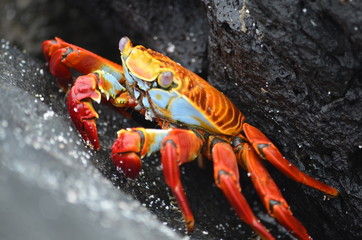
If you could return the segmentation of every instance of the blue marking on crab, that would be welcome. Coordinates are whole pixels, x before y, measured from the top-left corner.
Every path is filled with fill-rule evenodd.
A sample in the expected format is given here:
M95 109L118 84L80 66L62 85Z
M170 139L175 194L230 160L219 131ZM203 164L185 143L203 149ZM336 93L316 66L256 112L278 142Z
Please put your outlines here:
M194 125L203 127L210 131L218 131L215 127L205 116L200 110L196 108L185 98L174 91L167 91L160 89L152 89L148 91L154 105L154 110L157 111L157 115L163 116L168 119L172 119L187 125Z
M109 100L110 97L114 98L119 92L123 92L126 91L126 88L124 87L119 83L120 75L116 75L118 74L116 72L113 72L113 74L107 72L108 67L101 67L103 68L95 72L98 74L103 76L102 77L102 78L106 83L99 85L99 88L103 94L105 94L107 100ZM107 89L103 89L102 86L107 86ZM118 78L116 77L119 76Z

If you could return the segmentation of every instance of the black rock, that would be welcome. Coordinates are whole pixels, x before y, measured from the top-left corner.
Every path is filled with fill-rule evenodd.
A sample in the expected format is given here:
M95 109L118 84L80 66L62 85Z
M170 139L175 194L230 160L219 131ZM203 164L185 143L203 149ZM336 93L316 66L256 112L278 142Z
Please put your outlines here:
M361 220L362 180L362 165L360 160L362 155L362 47L361 43L362 31L361 27L362 19L361 3L340 1L331 5L325 1L308 2L294 1L285 1L281 3L274 1L252 1L239 2L203 1L209 6L208 17L210 24L209 59L209 80L229 95L246 115L248 121L263 131L278 145L285 156L305 172L337 188L341 192L339 197L327 202L322 200L323 194L294 183L277 174L275 179L285 190L284 195L291 205L291 209L307 228L309 233L316 239L355 239L361 237L362 229Z

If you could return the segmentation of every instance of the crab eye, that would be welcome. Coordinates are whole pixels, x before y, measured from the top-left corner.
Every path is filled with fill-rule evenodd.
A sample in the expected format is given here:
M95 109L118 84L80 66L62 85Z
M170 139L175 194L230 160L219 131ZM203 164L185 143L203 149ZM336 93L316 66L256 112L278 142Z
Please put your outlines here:
M127 37L122 37L119 42L119 49L123 55L127 55L129 54L131 49L132 49L132 44L129 38Z
M157 81L160 86L164 88L168 88L173 82L173 73L168 71L168 72L161 73L158 77L158 81Z

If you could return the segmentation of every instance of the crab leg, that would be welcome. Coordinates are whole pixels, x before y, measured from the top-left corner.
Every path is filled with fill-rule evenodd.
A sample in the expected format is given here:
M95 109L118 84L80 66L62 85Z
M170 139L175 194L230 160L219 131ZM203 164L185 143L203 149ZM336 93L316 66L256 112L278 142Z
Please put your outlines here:
M249 225L264 239L274 239L273 237L259 221L253 213L249 205L244 197L241 193L241 188L239 182L239 174L236 157L232 148L229 144L216 138L210 142L211 144L212 157L214 164L214 176L216 185L224 192L224 194L239 216L243 221Z
M68 43L59 38L55 38L54 40L48 40L43 42L42 47L43 53L45 57L49 62L49 68L51 73L58 78L59 83L63 89L63 90L67 90L72 82L72 75L70 69L74 69L82 74L87 74L99 70L107 72L111 74L119 81L123 84L123 67L120 65L99 56L89 51L74 45Z
M181 181L180 177L180 173L179 166L187 162L194 160L199 155L202 143L201 139L192 131L177 129L175 129L163 140L161 150L161 159L163 167L163 171L166 183L168 184L175 196L185 221L188 231L191 232L194 230L194 218L188 203Z
M141 167L141 158L159 150L161 154L161 160L163 167L163 173L166 181L176 198L189 232L193 231L194 227L194 218L188 203L180 178L179 166L187 162L194 160L199 154L203 142L193 131L180 129L172 129L162 130L138 128L134 128L129 130L123 130L119 131L117 139L112 148L112 159L114 164L122 169L125 174L130 177L136 177Z
M317 189L326 193L332 196L338 196L338 191L334 188L329 186L307 175L302 172L294 165L282 156L280 152L276 147L261 131L254 127L244 122L243 128L247 138L252 145L255 150L261 158L267 160L275 166L279 170L284 174L294 180L301 183Z
M286 201L283 197L279 189L275 183L262 163L261 160L255 151L246 140L241 142L237 146L233 146L237 155L239 163L247 170L256 189L262 201L268 212L271 216L275 218L284 226L289 230L290 230L293 235L299 239L312 239L309 235L304 227L293 215Z

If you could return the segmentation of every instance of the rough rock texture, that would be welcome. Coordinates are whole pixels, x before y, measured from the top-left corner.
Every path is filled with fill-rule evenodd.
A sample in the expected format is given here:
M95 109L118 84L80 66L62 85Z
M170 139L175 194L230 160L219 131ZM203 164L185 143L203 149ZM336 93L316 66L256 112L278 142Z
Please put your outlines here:
M362 21L361 6L354 2L338 2L331 6L327 1L308 2L302 1L289 1L282 3L271 1L254 1L238 4L227 4L220 1L206 1L209 7L208 18L213 20L210 25L210 70L209 80L227 93L249 118L249 121L257 126L279 145L289 159L306 172L340 189L340 197L329 202L321 201L322 194L287 181L285 195L290 202L293 211L303 222L312 236L318 239L336 239L361 237L361 223L362 178L361 150L362 136L361 112L362 106L362 47L361 42L362 32L360 28ZM323 218L324 227L317 223ZM285 180L278 177L279 182Z
M235 1L204 0L200 1L114 1L77 1L77 6L57 1L5 1L0 5L1 27L0 36L12 41L35 56L41 56L38 47L42 40L58 36L99 53L118 62L117 42L121 36L127 35L136 43L143 44L166 54L183 65L207 78L215 86L231 98L247 117L248 121L262 130L278 145L286 157L307 173L339 189L341 193L338 198L326 201L322 193L293 182L268 166L295 214L307 228L314 239L361 239L362 166L361 161L362 136L361 43L362 34L361 27L362 19L361 4L354 1L342 1L330 3L326 1ZM107 147L111 146L115 131L122 127L148 124L139 118L125 122L108 108L100 108L103 118L100 122L103 146L101 153L94 153L84 149L73 148L79 155L88 154L92 163L118 187L131 194L142 202L164 222L180 232L185 232L178 211L169 210L173 205L168 196L156 156L145 161L144 172L138 181L128 181L109 164ZM193 163L183 168L183 180L196 220L196 232L190 237L197 239L221 239L240 238L250 236L250 230L231 211L221 193L212 183L211 165L199 170ZM246 195L258 216L274 235L281 239L291 238L278 224L265 214L247 177L243 175L241 181ZM50 85L59 105L54 101L51 106L56 113L66 116L62 93L56 92L54 85ZM42 85L24 89L47 99L49 95ZM71 126L68 120L64 120L67 125Z

